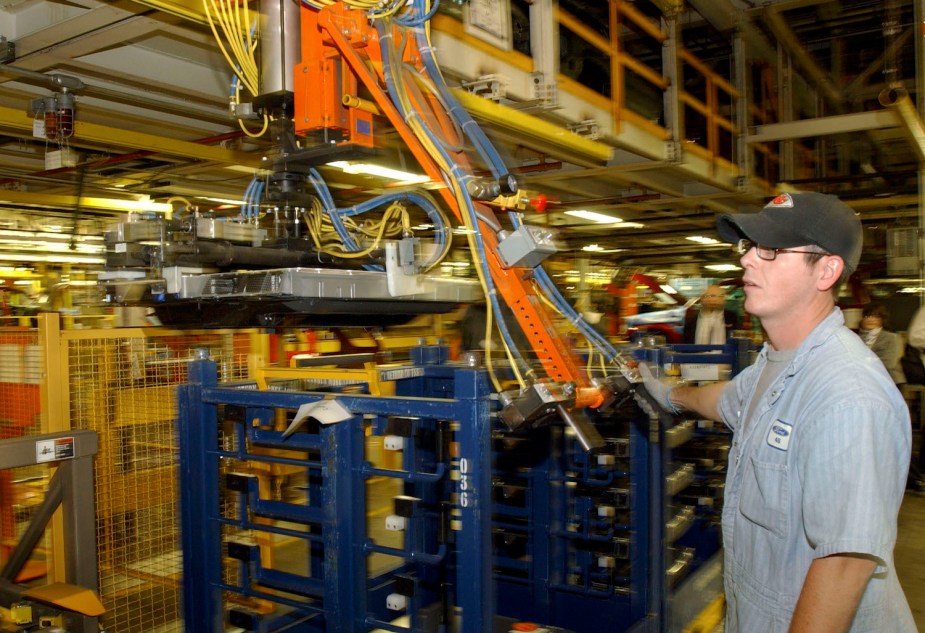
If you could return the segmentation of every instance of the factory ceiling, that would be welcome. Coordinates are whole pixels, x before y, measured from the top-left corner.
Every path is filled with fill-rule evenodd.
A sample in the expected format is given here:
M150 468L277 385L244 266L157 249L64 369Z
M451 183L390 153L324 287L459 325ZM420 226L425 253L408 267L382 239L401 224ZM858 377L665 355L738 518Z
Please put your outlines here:
M563 248L603 265L696 273L700 264L733 262L726 247L689 241L688 236L714 237L714 214L760 204L779 190L804 189L839 194L859 212L867 230L866 275L884 277L887 229L918 226L921 203L919 166L925 158L925 130L914 105L923 87L921 16L912 0L687 0L559 0L557 13L543 0L511 0L509 38L496 50L468 28L475 7L445 1L434 21L436 54L450 83L469 89L464 103L491 136L532 204L525 211L526 221L560 228ZM0 221L7 229L35 229L52 224L83 234L98 234L115 218L150 201L184 211L235 215L246 189L280 145L272 130L257 138L255 122L239 126L228 110L230 71L198 2L179 0L0 0ZM42 133L36 101L62 92L74 96L74 135L61 142ZM320 166L337 198L349 205L390 187L388 180ZM386 123L376 126L381 159L415 172L414 159ZM570 210L588 210L620 218L622 222L593 223L564 214ZM536 61L549 48L558 79L548 82ZM558 38L543 38L536 22L545 18L557 22ZM541 193L546 200L546 212L535 212ZM602 50L617 40L620 49ZM657 71L645 81L647 67Z

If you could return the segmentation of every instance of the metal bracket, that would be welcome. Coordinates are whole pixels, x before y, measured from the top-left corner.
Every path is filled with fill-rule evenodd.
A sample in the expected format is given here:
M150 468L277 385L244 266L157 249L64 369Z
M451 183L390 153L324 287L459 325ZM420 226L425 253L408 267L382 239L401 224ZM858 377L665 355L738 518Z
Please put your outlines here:
M504 86L506 81L503 76L496 74L491 74L480 77L470 82L462 82L461 86L472 94L494 101L499 102L504 96Z
M668 162L674 164L678 164L682 161L683 155L683 150L679 141L673 139L665 142L665 157Z
M547 82L544 73L540 72L535 72L531 74L533 86L534 96L537 101L547 108L555 108L558 104L557 84L554 82Z
M568 124L567 128L571 131L585 138L596 140L600 138L600 127L597 121L593 119L588 119L572 124Z

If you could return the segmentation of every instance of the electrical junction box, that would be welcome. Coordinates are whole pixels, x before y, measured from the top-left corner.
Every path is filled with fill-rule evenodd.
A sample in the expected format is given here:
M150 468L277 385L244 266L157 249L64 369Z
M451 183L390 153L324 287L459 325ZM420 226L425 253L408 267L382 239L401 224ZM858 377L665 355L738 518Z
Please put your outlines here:
M522 225L517 229L506 236L498 245L498 252L504 267L526 267L533 268L540 264L543 260L557 252L554 232L548 228L528 225Z
M69 149L62 149L60 150L48 151L45 156L45 169L49 170L67 167L76 167L78 160L78 153Z

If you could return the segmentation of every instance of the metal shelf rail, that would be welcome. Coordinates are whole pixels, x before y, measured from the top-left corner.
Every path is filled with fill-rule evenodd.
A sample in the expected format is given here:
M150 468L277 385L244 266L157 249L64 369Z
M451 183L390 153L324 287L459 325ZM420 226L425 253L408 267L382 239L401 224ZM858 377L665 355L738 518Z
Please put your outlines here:
M661 624L658 630L673 633L681 632L723 592L720 518L725 471L725 454L728 449L729 436L724 427L703 424L699 421L672 416L662 411L651 411L650 415L657 432L651 436L649 456L651 463L651 539L663 545L653 550L652 567L666 572L652 575L652 592L657 598ZM724 345L694 345L680 344L634 350L637 358L664 367L691 365L716 365L728 368L728 376L719 368L714 372L719 380L734 376L751 363L752 342L746 339L732 338Z
M375 631L424 632L435 617L462 633L491 632L495 607L492 587L490 521L491 463L488 385L483 371L463 367L411 365L395 376L397 397L257 390L254 385L218 385L215 362L202 358L189 364L189 383L178 390L185 628L192 633L225 631L228 626L251 631L293 631L339 633ZM395 521L403 532L402 547L388 547L376 542L367 531L367 480L382 477L403 481L405 494L395 498ZM304 469L306 485L303 502L263 498L247 464L283 464ZM265 566L254 535L261 532L302 543L305 556L292 570ZM401 469L376 468L364 459L364 434L383 434L404 446ZM345 412L342 421L318 424L320 409L293 431L296 411L312 406ZM396 559L397 566L381 573L370 571L369 556L383 553ZM423 348L413 359L423 363L445 360L435 349Z
M522 437L507 435L497 437L494 480L495 579L498 593L499 615L522 620L530 620L580 633L603 631L621 633L655 616L657 604L647 585L653 569L649 553L654 546L649 531L649 421L630 399L611 412L594 414L592 421L605 439L605 449L589 455L564 425L550 425Z

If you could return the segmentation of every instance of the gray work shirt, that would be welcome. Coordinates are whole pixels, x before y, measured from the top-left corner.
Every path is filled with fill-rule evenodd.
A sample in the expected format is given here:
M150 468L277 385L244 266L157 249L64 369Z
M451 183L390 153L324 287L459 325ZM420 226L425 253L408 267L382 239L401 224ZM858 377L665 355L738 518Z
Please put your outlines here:
M743 420L758 379L766 363L767 346L754 365L744 370L723 390L718 407L723 420L734 432L730 451L722 522L723 526L727 633L786 633L809 567L814 559L840 553L857 553L872 556L879 564L866 589L850 632L915 633L915 624L892 564L898 512L903 497L911 449L911 430L907 405L878 358L846 327L840 310L836 308L801 344L793 360L760 397L750 420Z

